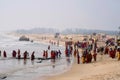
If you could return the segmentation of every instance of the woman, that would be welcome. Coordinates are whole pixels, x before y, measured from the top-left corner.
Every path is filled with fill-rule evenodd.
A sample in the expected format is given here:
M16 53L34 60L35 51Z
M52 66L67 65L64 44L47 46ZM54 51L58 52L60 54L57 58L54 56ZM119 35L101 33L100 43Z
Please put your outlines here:
M3 54L3 55L6 59L7 56L6 51L4 51Z
M117 54L118 61L119 59L120 61L120 48L118 48L117 51L116 55Z
M34 52L35 54L34 50L31 56L31 60L34 60L35 58Z
M97 53L94 53L93 56L95 62L97 58Z

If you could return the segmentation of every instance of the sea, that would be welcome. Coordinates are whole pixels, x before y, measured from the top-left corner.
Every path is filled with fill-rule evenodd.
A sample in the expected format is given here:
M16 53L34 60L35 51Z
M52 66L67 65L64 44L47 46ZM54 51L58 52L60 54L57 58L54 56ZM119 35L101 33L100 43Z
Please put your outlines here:
M51 76L61 74L70 69L72 65L73 59L74 58L70 57L69 60L65 56L64 52L65 48L64 46L60 46L52 45L48 43L41 43L36 41L32 42L26 41L18 41L19 37L18 37L4 33L0 33L0 49L1 53L0 58L0 80L44 80L45 78L45 76ZM35 52L35 57L42 57L43 53L43 50L47 50L49 44L51 47L50 51L49 49L48 52L50 58L50 54L51 50L61 50L62 53L61 58L56 59L55 63L50 60L44 60L43 59L41 63L40 61L42 60L37 59L36 59L33 61L29 60L31 59L23 60L24 59L19 60L15 58L12 58L12 51L14 50L18 51L16 50L20 49L20 53L22 54L26 51L30 52L29 53L29 57L31 55L34 50ZM7 54L7 58L4 58L3 55L3 51L5 50Z

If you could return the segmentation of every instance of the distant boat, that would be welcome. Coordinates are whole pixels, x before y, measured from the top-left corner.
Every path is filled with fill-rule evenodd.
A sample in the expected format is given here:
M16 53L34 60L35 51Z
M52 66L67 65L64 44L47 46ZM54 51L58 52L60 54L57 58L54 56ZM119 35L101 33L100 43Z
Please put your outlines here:
M23 35L23 37L22 35L19 39L19 41L30 41L30 39Z

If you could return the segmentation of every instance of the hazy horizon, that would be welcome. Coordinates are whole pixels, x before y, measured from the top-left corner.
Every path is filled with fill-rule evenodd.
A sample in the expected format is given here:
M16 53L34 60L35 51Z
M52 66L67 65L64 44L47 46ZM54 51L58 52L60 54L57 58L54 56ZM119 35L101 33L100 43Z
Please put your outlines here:
M118 33L119 29L115 30L111 30L107 29L109 30L99 29L94 29L82 28L80 27L76 28L72 27L74 28L71 28L67 27L69 28L60 29L56 27L57 28L51 27L32 27L34 28L25 29L21 28L23 29L17 29L12 31L22 30L26 30L30 31L28 30L39 29L50 29L62 31L69 29L74 30L78 29L85 30L95 30L108 31L117 31Z
M40 28L44 27L45 28L57 28L61 30L68 28L76 28L101 30L116 31L117 31L119 26L120 26L120 15L119 17L120 11L120 1L118 0L0 0L0 31L11 31L21 29L25 29Z

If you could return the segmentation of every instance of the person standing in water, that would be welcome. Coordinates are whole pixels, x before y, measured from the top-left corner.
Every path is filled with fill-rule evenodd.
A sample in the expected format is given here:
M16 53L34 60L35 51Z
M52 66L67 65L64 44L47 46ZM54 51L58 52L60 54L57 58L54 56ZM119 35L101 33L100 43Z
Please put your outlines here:
M1 56L1 49L0 51L0 58Z
M46 49L45 53L45 57L47 60L48 56L48 51Z
M35 54L34 50L31 56L31 57L32 62L35 58L34 52Z
M43 57L45 60L46 51L44 49L43 53Z
M21 59L20 49L18 49L18 59Z
M13 58L16 58L16 54L17 54L15 50L13 50L12 55Z
M50 44L48 47L48 50L50 50Z
M21 59L21 55L22 54L18 53L18 59Z
M4 58L8 57L7 56L5 49L3 53Z
M23 55L24 56L24 60L28 59L27 58L27 56L28 54L26 50Z
M60 58L61 58L61 54L62 54L60 50L58 51L59 57Z

